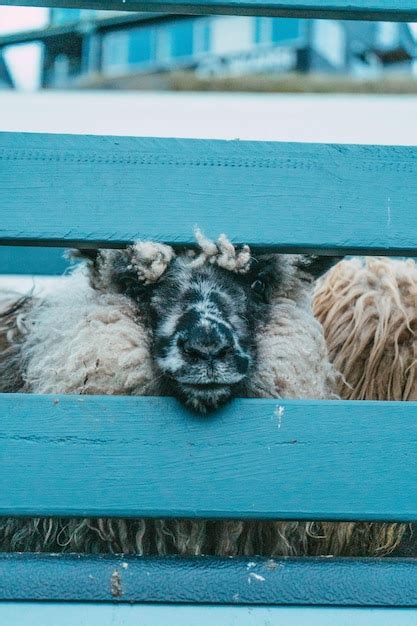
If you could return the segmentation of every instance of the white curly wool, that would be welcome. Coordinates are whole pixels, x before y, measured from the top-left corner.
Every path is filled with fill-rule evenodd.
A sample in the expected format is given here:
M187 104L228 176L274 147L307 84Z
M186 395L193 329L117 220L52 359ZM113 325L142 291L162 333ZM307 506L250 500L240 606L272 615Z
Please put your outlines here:
M71 276L65 279L57 291L45 297L40 305L36 305L27 316L26 323L28 335L21 355L26 365L25 376L25 387L35 393L114 394L131 394L140 395L150 393L154 374L149 351L149 333L137 318L137 312L128 299L117 294L101 294L90 287L83 269L79 269Z
M298 398L323 399L336 397L333 393L335 374L333 368L328 361L327 350L321 326L313 317L309 306L302 306L293 300L283 297L275 299L268 323L257 330L257 346L258 352L257 367L251 378L251 387L253 395L259 397Z
M204 236L200 229L196 228L195 233L196 240L201 252L189 262L192 267L200 267L206 263L215 264L226 270L238 273L246 273L250 270L251 255L249 246L245 245L240 249L237 249L224 234L221 234L216 243Z
M150 284L156 282L162 275L175 255L174 250L169 246L163 244L145 241L147 242L137 242L131 246L132 253L132 266L136 270L139 279L145 284Z

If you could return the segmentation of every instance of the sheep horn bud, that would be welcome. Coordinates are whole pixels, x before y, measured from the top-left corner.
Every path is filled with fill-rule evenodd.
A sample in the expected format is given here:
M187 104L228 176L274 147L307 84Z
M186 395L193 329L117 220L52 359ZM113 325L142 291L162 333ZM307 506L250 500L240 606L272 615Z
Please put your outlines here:
M144 242L138 241L131 246L132 255L131 260L131 265L136 271L140 280L145 284L150 284L158 281L176 254L173 249L167 245L148 241Z
M201 250L200 254L194 258L191 262L194 267L197 267L207 263L215 264L224 269L237 273L246 273L249 271L251 262L251 254L249 246L245 245L238 251L236 248L224 234L221 234L216 242L211 241L204 236L200 229L196 228L195 231L196 240Z

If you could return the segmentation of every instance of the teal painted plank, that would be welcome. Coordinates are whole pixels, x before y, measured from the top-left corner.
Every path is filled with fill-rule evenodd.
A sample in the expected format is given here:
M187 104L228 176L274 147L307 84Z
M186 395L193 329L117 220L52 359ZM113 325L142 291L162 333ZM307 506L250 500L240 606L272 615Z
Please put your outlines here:
M28 247L4 246L0 246L0 274L33 275L61 275L70 265L69 261L64 258L64 250L59 248Z
M417 19L417 8L414 0L352 0L348 3L344 0L180 0L30 0L2 0L1 4L12 6L33 6L102 9L136 11L156 11L173 13L204 14L260 15L273 16L330 18L396 21L411 21Z
M417 558L338 558L320 557L271 559L255 557L216 558L210 557L145 557L141 556L22 553L0 553L0 601L56 601L136 603L167 603L213 605L286 606L296 605L307 606L417 607ZM109 584L115 572L119 583L117 590Z
M172 398L6 395L0 396L0 436L2 453L0 457L0 515L53 515L245 518L325 519L344 520L400 520L417 521L417 403L407 402L280 401L253 399L237 400L214 415L203 417L188 412Z
M167 624L175 626L213 626L289 626L367 626L415 626L417 622L417 609L349 609L333 608L277 607L272 608L260 607L219 607L163 605L148 606L108 605L61 603L5 603L0 604L0 621L4 624L15 624L21 626L45 626L45 624L58 624L62 626L139 626L163 626Z
M250 243L258 247L297 252L303 251L411 255L417 248L417 148L399 147L296 144L272 142L219 141L5 133L0 135L0 243L116 246L137 239L154 239L182 245L193 242L193 227L197 224L211 237L225 231L235 243Z

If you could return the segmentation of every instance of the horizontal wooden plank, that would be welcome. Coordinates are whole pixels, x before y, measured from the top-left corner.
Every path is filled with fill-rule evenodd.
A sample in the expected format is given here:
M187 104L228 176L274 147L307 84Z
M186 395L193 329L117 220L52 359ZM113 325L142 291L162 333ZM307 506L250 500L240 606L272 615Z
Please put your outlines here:
M167 603L217 605L286 606L291 605L308 606L417 607L417 559L379 559L289 558L285 559L235 558L136 557L79 555L11 554L0 553L0 601L58 601L136 603ZM117 591L111 583L116 577L118 581Z
M215 414L204 417L190 413L172 398L6 395L0 396L0 436L2 453L0 457L0 515L26 515L239 518L323 519L344 520L417 520L417 438L416 403L377 402L237 400Z
M45 244L60 246L77 245L118 246L136 239L154 239L177 245L193 243L193 227L197 224L211 237L225 231L235 243L249 243L259 248L298 252L304 251L411 255L417 248L417 147L352 146L263 142L191 140L5 133L0 135L0 243Z
M45 626L45 624L59 624L63 626L135 626L139 624L149 626L163 626L167 624L186 626L213 626L283 626L343 626L393 626L416 626L417 612L413 609L342 609L338 608L264 607L251 608L245 607L204 607L167 605L161 606L73 604L51 603L0 603L0 620L5 624L17 624L21 626Z
M120 10L133 11L152 11L189 14L214 14L255 15L297 17L306 17L338 19L352 19L398 21L414 21L417 17L417 8L414 0L351 0L347 3L343 0L179 0L44 0L1 0L1 4L11 6L28 6Z

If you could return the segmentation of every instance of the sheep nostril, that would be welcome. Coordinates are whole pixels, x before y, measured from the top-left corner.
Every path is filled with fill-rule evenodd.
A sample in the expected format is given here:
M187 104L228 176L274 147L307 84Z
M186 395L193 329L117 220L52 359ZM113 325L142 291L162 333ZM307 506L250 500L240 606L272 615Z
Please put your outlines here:
M180 341L178 345L183 354L191 361L204 361L216 359L222 360L231 355L232 351L232 345L221 343L216 341L208 342L200 342L189 339Z
M222 359L226 358L232 354L232 347L230 346L225 346L220 349L215 356L218 358Z
M186 346L185 345L182 349L185 355L192 360L197 360L205 356L197 349Z

